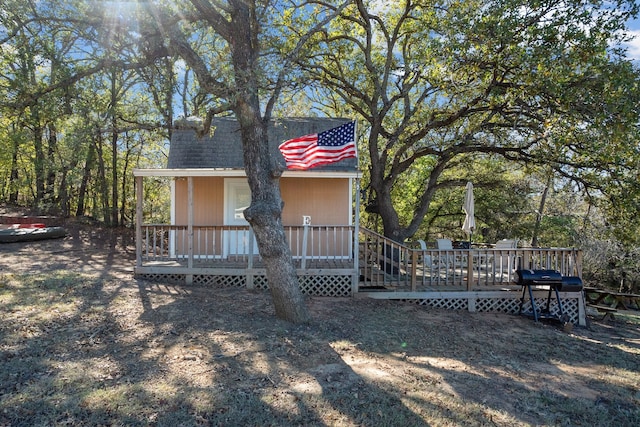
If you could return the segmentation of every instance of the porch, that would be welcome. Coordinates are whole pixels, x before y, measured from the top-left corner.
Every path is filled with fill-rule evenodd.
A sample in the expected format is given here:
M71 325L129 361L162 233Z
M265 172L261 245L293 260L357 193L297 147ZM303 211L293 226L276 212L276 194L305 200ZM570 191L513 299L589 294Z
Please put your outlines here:
M441 308L519 313L523 289L514 283L514 272L517 268L558 270L564 276L581 276L581 251L574 248L520 248L506 249L484 248L442 250L411 244L396 243L372 231L354 226L319 226L306 225L284 227L303 292L308 295L342 297L352 296L409 300L418 304ZM253 289L268 289L266 273L250 226L235 226L144 224L139 222L136 228L136 276L149 279L221 287L235 286ZM561 293L562 302L573 323L586 325L583 293ZM540 289L535 292L535 298L542 306L547 296L547 290ZM525 301L524 311L530 310L530 303ZM558 308L552 304L551 312Z

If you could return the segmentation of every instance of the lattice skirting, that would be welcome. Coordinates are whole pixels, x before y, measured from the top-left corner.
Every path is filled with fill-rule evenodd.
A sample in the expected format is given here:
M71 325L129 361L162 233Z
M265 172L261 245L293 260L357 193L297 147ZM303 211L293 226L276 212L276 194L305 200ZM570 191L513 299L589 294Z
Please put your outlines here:
M449 309L466 310L478 312L500 312L514 314L520 313L520 295L516 298L483 298L479 297L469 298L434 298L414 299L408 300L417 304L434 308ZM575 324L579 324L579 298L581 298L581 294L577 293L575 298L561 298L564 313L568 315L571 323ZM551 299L549 310L552 315L559 315L559 308L556 299ZM538 309L546 307L547 298L534 298ZM532 311L531 302L526 298L523 308L523 313L528 313Z
M346 297L351 295L352 277L343 275L307 275L303 276L299 276L300 289L305 294L315 296L340 297ZM192 284L203 286L209 286L217 288L242 287L247 287L247 275L192 275ZM145 280L174 284L186 284L186 274L146 274L137 274L136 277ZM252 277L252 282L253 288L266 290L269 287L266 275L257 275Z
M475 292L471 295L464 295L460 292L454 292L449 298L440 291L438 297L418 296L392 292L374 293L370 295L377 298L394 299L399 299L434 308L445 309L468 310L474 312L499 312L516 314L520 311L521 292L513 291L513 296L501 294L496 295L489 291L485 297L482 292ZM352 277L347 275L299 275L300 290L305 294L315 296L338 297L346 297L351 296ZM265 275L256 275L248 278L247 275L192 275L192 284L217 288L240 287L252 287L256 289L267 290L269 286ZM571 323L585 325L584 306L582 312L583 318L580 322L580 303L583 293L575 293L575 297L569 293L561 298L564 311L569 317ZM140 279L173 284L186 284L186 274L155 274L145 273L135 275ZM557 315L559 311L557 301L553 297L550 301L549 311L553 314ZM535 296L537 308L546 308L547 298ZM531 312L531 303L526 297L523 309L524 313Z
M156 274L148 273L139 273L135 274L135 278L143 280L164 283L181 285L186 283L185 276L184 274L168 274L160 273Z

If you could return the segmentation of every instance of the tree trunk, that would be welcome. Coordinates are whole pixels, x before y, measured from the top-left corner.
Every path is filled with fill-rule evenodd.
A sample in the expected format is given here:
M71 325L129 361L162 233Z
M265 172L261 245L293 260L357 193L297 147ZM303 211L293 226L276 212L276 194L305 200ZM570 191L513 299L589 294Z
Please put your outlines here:
M43 169L46 176L43 197L47 210L56 210L55 203L56 203L55 196L55 182L56 176L55 157L57 150L57 129L55 123L49 123L47 126L47 158L46 167Z
M88 150L82 177L80 188L79 187L78 202L76 212L76 216L83 216L85 213L85 200L87 193L88 184L90 179L90 175L93 165L95 158L95 152L93 143L88 145Z
M118 202L119 198L118 193L118 170L117 172L118 154L117 146L118 140L118 134L114 129L112 133L111 146L111 161L112 177L111 188L112 192L111 197L111 220L110 222L113 227L119 225L119 217Z
M377 193L378 209L379 214L382 220L384 236L399 243L403 243L408 236L406 236L405 230L400 224L399 217L393 203L390 192L384 189Z
M111 80L111 152L112 184L111 207L111 225L116 227L119 223L118 214L118 172L117 168L118 158L118 151L117 108L116 108L118 100L117 95L117 79L115 67L112 71Z
M120 191L121 195L120 210L120 224L126 224L127 215L126 214L127 202L126 204L128 192L127 191L127 176L129 176L129 167L131 151L131 147L129 145L128 138L125 138L126 145L126 149L124 153L122 175L121 186Z
M552 179L553 175L550 171L541 197L538 210L536 213L536 220L534 226L533 234L531 242L532 247L538 247L538 237L541 225L542 220L544 216L544 212L548 191L552 183Z
M268 281L277 317L295 323L306 322L309 318L309 314L299 287L298 279L284 230L281 216L283 203L280 195L279 178L272 173L268 148L268 142L265 128L259 121L253 125L244 125L241 130L243 135L245 168L247 175L252 196L249 208L245 210L245 216L253 228L258 244L260 254L265 264Z
M42 141L43 135L43 130L38 123L34 128L33 141L34 139L34 152L35 156L34 161L34 169L36 185L35 203L37 205L43 201L45 188L44 165L44 154Z
M371 186L375 192L376 205L374 208L374 213L378 214L382 221L383 231L384 236L396 242L401 243L407 238L404 228L400 224L400 220L396 210L393 204L390 185L384 180L384 165L379 161L372 161L370 168ZM377 145L370 142L371 147Z
M17 137L13 137L12 151L11 160L11 166L9 186L9 203L14 205L17 204L19 196L19 181L18 160L19 140Z
M70 205L69 201L67 183L67 179L68 169L65 167L63 167L61 173L60 179L60 183L58 195L58 202L60 215L64 217L68 217L70 213Z
M281 218L283 204L280 193L279 180L281 174L271 162L267 132L268 121L261 118L255 62L257 57L258 42L255 38L258 30L255 20L255 4L250 2L233 1L234 10L231 30L233 34L230 40L236 84L235 100L233 109L240 126L243 144L243 152L245 168L251 193L251 204L244 212L245 217L254 230L261 256L265 264L267 277L277 317L293 323L302 323L309 320L309 313L303 298Z
M98 128L97 134L97 138L94 142L97 156L96 156L98 168L98 185L100 190L102 209L102 216L103 220L107 226L111 225L110 217L109 198L109 188L106 176L106 169L104 161L102 134Z
M410 238L415 234L423 222L435 193L439 180L452 158L449 154L441 156L431 170L428 178L423 185L423 189L416 204L412 211L412 215L409 223L405 225L401 224L399 215L395 207L392 192L393 185L397 182L397 178L403 171L394 165L388 173L384 164L389 160L385 157L381 157L377 151L378 139L374 136L369 142L369 150L372 160L370 168L371 186L375 193L376 206L374 210L382 220L384 236L401 243Z

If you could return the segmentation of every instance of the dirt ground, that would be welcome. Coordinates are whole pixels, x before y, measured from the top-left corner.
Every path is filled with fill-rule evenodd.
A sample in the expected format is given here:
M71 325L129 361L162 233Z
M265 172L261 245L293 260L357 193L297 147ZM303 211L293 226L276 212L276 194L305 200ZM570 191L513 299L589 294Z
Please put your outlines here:
M399 302L344 298L308 298L313 321L306 325L292 325L275 319L268 292L164 284L133 279L134 244L130 230L109 230L89 221L73 220L64 224L70 234L66 238L28 243L0 244L0 426L39 425L341 425L349 426L414 425L640 425L640 320L635 311L604 322L591 319L589 328L575 327L569 334L553 323L535 324L531 319L507 314L440 310Z

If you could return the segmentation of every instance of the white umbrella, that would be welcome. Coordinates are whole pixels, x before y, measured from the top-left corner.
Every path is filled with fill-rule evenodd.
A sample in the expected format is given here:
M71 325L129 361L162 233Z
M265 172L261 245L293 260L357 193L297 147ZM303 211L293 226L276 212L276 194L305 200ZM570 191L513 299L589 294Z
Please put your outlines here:
M469 234L469 239L470 245L472 235L475 229L474 205L473 184L469 181L466 186L466 191L464 200L463 209L466 215L462 228L463 231Z

